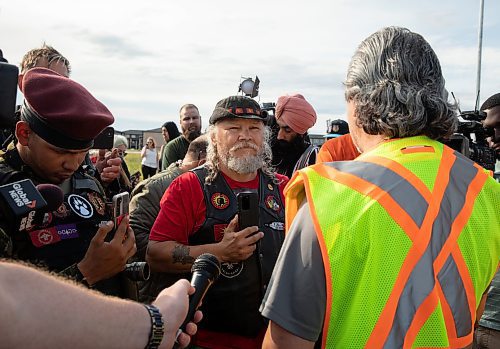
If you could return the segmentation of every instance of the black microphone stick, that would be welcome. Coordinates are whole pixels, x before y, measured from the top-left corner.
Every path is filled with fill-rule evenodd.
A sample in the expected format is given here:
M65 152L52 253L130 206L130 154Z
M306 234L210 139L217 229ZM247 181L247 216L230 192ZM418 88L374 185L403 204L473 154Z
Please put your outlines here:
M176 339L182 331L185 331L187 323L192 320L195 312L206 293L209 288L218 277L220 273L220 263L216 257L209 253L205 253L197 257L192 266L191 271L192 272L191 285L195 287L195 292L189 298L189 306L187 315L176 335ZM173 348L177 348L175 344Z

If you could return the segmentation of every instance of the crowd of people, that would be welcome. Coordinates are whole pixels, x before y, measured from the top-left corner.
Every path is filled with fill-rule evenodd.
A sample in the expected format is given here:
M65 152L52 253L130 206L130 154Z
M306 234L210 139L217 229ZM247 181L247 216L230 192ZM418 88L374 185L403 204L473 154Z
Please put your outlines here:
M24 98L13 133L15 138L0 158L0 185L9 185L29 178L35 185L54 184L62 191L63 203L27 223L2 206L0 212L0 322L0 347L38 348L70 346L94 348L244 348L500 348L500 214L500 186L491 173L444 143L458 129L457 105L449 100L439 61L430 44L421 35L399 27L387 27L368 36L357 48L348 67L345 84L347 123L337 120L330 125L331 138L319 148L309 142L308 131L317 121L316 111L301 93L279 96L272 116L252 98L240 95L225 97L216 103L204 133L197 105L185 104L179 110L180 133L175 122L162 124L164 142L159 152L153 138L148 138L141 152L143 181L137 184L123 160L128 147L127 139L116 135L112 148L91 154L96 136L115 121L112 113L82 85L70 78L70 62L50 45L27 52L21 64L19 86ZM194 260L208 252L220 261L220 275L208 291L187 327L181 326L187 316L190 296L196 291L188 282ZM480 108L487 114L483 124L493 130L488 140L492 149L500 150L500 93L488 98ZM109 206L113 194L131 192L130 213L114 226ZM241 193L255 193L259 225L242 227ZM147 262L152 272L148 280L129 280L123 272L129 262ZM42 327L57 328L63 322L67 329L48 333Z

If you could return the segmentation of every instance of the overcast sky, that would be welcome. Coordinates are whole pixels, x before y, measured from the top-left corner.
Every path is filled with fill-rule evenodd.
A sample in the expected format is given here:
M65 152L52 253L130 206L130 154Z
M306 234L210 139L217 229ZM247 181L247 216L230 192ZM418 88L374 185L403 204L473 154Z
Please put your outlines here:
M178 108L185 103L194 103L200 108L204 128L217 101L236 93L242 77L260 77L260 103L275 101L281 94L299 92L315 107L319 117L313 131L324 133L327 118L344 118L345 109L342 84L349 61L358 44L377 29L392 25L403 26L421 34L429 41L440 59L449 90L454 92L463 110L473 109L475 102L479 0L340 0L278 1L268 0L242 1L228 0L196 1L41 1L29 0L21 2L3 0L0 4L0 48L10 63L18 65L24 53L45 43L53 46L70 60L73 71L71 77L85 86L112 111L115 117L115 128L119 130L156 128L169 119L178 123ZM500 0L485 0L481 92L481 102L500 90Z

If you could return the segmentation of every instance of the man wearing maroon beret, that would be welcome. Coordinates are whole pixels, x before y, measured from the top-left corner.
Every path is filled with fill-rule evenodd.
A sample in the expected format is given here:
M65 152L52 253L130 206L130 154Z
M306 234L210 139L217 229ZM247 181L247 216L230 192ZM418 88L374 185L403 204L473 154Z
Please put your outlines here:
M44 43L42 47L32 49L25 54L20 64L20 71L18 79L19 90L23 91L23 80L24 76L27 71L36 67L46 68L66 77L69 77L71 73L71 66L69 60L54 48ZM87 168L87 173L96 174L96 178L106 187L108 194L121 189L117 180L120 176L121 164L121 160L117 155L116 151L106 154L105 150L101 148L96 166L92 163L87 155L82 165Z
M0 228L12 238L12 248L4 256L33 262L44 265L51 270L67 274L106 293L120 295L120 282L114 276L125 268L126 262L136 251L133 231L128 226L128 217L118 226L110 242L105 241L106 235L114 229L105 209L105 195L102 187L96 179L83 172L81 165L96 136L106 127L113 123L114 119L109 110L82 86L74 81L46 68L33 68L25 73L22 84L25 100L15 130L16 141L15 148L8 151L0 158L0 184L5 184L28 178L35 184L48 183L58 185L64 193L64 203L56 210L46 214L43 222L14 226L1 222Z

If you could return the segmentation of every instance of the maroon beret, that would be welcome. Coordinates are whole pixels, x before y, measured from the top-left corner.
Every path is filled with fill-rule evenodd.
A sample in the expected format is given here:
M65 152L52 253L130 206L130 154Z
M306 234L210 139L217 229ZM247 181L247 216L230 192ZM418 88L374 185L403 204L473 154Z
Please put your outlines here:
M25 101L21 111L21 118L29 123L34 132L50 144L67 149L84 149L93 146L93 140L103 130L114 122L114 118L110 111L81 85L76 82L53 71L45 68L32 68L23 77L23 90Z

